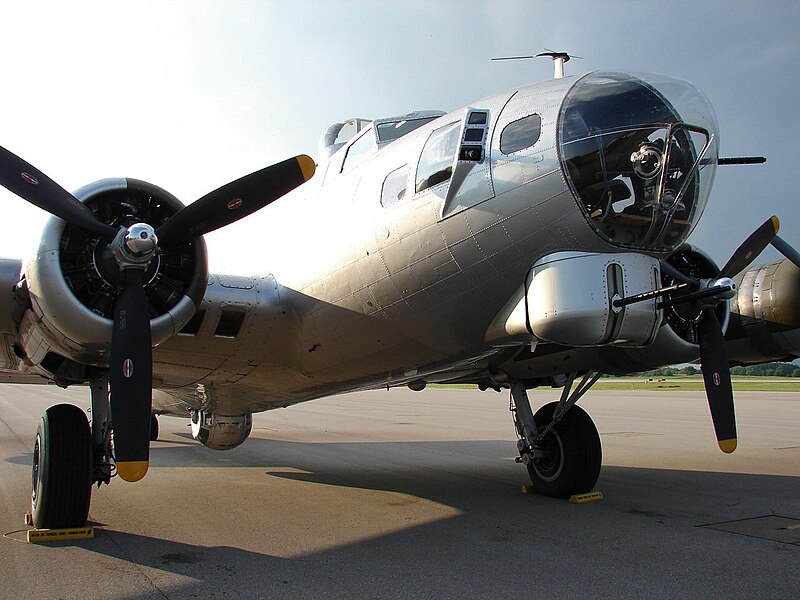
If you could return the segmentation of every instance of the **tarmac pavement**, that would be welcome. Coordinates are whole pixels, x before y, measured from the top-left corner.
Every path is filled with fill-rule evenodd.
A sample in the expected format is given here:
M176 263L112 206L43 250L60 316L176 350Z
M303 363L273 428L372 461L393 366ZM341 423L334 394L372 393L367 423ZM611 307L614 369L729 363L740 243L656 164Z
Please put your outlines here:
M520 492L529 481L524 467L515 463L515 438L506 393L432 389L419 393L399 389L344 395L255 416L252 436L240 447L224 453L206 449L191 439L187 420L162 416L160 440L152 444L150 473L135 485L116 479L94 492L90 517L97 530L95 539L33 544L21 543L22 531L0 539L0 596L15 600L61 598L177 599L182 598L511 598L515 597L604 598L800 598L800 393L738 393L739 449L729 457L718 450L703 393L592 392L580 402L597 423L603 444L604 465L597 488L605 495L602 501L579 505ZM87 407L87 389L4 385L0 385L0 523L3 532L19 531L29 502L31 448L38 421L46 406L65 401ZM557 399L558 391L531 392L533 405Z

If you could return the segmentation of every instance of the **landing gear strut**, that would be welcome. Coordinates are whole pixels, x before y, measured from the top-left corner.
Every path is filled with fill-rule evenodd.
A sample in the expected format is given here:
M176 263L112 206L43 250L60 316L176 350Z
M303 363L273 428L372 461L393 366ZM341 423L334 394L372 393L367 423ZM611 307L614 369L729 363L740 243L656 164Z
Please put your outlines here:
M519 462L526 464L536 492L546 496L564 498L591 491L598 479L602 458L602 453L599 435L595 426L588 414L574 403L600 378L600 374L587 374L573 391L572 386L576 374L571 373L567 381L560 401L546 404L533 415L524 385L519 382L512 384L511 391L512 403L511 407L518 436Z
M114 465L111 447L111 422L109 402L108 379L107 374L101 374L91 380L90 385L91 406L90 410L91 420L93 468L92 482L99 485L103 483L108 484L113 475Z

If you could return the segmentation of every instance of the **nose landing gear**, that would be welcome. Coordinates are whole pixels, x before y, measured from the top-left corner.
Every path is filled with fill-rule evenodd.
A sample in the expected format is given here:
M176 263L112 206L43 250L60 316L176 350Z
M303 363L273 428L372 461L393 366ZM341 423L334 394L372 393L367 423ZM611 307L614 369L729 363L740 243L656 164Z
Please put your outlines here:
M593 421L586 412L574 404L596 380L600 374L587 375L574 391L570 392L574 373L565 386L565 391L560 401L544 405L533 415L524 384L517 382L511 386L512 403L511 408L519 437L518 444L520 456L517 460L526 465L536 492L546 496L562 498L590 492L597 482L602 462L602 451L599 435Z

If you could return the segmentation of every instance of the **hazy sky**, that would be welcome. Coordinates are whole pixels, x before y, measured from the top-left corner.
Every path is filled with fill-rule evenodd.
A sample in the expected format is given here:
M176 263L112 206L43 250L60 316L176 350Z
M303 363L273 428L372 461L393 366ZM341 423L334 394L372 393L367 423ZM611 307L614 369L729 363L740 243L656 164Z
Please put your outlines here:
M722 263L747 234L773 213L781 217L783 238L800 248L798 193L800 189L798 102L800 98L800 2L793 1L534 1L338 1L40 2L4 3L0 13L0 51L3 83L0 98L0 144L27 159L71 191L103 177L130 176L153 182L188 202L237 177L301 152L315 156L319 134L331 123L355 116L375 118L425 109L452 110L493 92L552 77L550 60L490 62L492 56L535 54L548 47L584 57L567 63L568 75L601 69L653 71L687 78L709 96L720 120L722 156L765 155L767 165L719 168L709 207L691 240ZM269 258L257 252L260 214L208 237L212 270L243 274L269 269ZM33 256L46 215L3 189L0 256L22 258Z

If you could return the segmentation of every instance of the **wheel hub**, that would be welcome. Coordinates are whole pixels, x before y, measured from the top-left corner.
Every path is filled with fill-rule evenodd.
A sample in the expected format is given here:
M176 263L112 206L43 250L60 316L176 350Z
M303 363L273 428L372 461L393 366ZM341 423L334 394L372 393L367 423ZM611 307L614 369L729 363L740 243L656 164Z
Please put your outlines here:
M534 468L542 479L548 481L552 481L558 478L562 471L563 467L563 445L561 439L555 431L551 431L548 435L539 442L539 449L543 451L543 456L539 458L535 458L532 462Z

